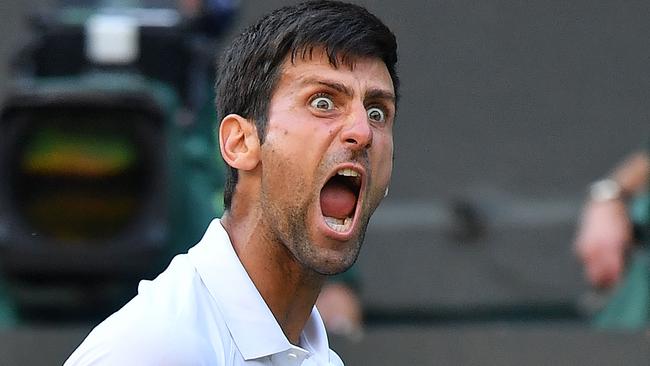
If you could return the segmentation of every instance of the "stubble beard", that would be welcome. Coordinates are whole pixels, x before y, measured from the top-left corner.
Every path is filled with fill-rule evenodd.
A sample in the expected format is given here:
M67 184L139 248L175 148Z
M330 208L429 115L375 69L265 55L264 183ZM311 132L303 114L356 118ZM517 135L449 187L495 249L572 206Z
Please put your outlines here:
M324 243L316 243L311 237L308 228L310 207L318 207L321 187L310 191L311 186L302 178L295 177L285 188L291 187L293 196L302 199L291 203L281 199L287 197L286 190L275 198L268 192L263 178L261 197L261 208L264 219L271 235L270 239L277 245L281 245L290 251L295 260L304 268L322 275L335 275L346 271L357 261L365 236L370 217L383 197L373 197L373 192L367 190L362 209L359 212L357 235L345 243L337 242L335 248L330 247L327 242L335 240L323 236ZM319 172L328 171L328 167L335 166L337 161L356 161L365 166L367 170L367 187L372 187L371 180L372 173L369 168L367 151L354 154L348 154L330 155L325 161L321 162ZM289 159L280 159L275 164L276 172L290 171L288 164ZM311 230L312 235L321 236L316 230Z
M323 247L310 238L310 233L308 226L309 201L298 204L292 207L282 208L266 199L262 199L267 203L262 205L267 224L271 231L272 239L277 245L281 245L288 249L296 261L304 268L322 275L334 275L347 271L356 261L365 237L365 233L370 215L362 213L359 224L358 234L346 243L338 243L339 249L335 249L328 246Z
M277 245L281 245L288 249L296 261L304 268L322 275L335 275L346 271L356 262L364 240L367 227L372 211L370 207L363 207L359 212L357 235L345 243L339 242L334 243L335 247L330 246L334 240L318 233L318 229L309 230L310 207L318 207L317 203L320 198L320 191L311 192L303 179L295 179L292 183L294 197L301 197L301 200L284 205L279 200L272 198L263 186L261 194L261 207L263 216L270 233L269 239ZM322 237L323 243L315 242L320 238L312 238L312 235ZM288 197L285 192L283 197Z

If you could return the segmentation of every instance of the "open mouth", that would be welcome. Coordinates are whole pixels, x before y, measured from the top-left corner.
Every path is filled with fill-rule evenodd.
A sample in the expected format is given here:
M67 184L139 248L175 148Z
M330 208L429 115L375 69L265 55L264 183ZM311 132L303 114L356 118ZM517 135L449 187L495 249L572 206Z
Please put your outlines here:
M342 233L348 232L352 227L360 192L362 180L361 175L358 171L351 168L341 168L326 183L321 190L320 199L320 204L323 216L328 227L337 232Z

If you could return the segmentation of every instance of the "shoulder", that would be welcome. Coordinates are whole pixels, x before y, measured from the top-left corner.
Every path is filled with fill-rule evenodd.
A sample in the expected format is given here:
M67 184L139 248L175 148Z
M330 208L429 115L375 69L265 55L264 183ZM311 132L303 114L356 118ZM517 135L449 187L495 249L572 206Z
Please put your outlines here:
M230 339L219 313L210 302L209 295L203 291L200 279L191 266L182 255L173 260L168 269L153 281L143 281L139 287L138 295L121 309L96 327L70 357L64 366L91 365L198 365L223 364L222 358L229 354L232 347Z
M93 332L69 358L64 366L97 365L139 365L146 366L204 365L219 364L218 359L219 351L204 339L182 329L169 329L157 326L135 327L128 332L117 332L113 333L101 332Z

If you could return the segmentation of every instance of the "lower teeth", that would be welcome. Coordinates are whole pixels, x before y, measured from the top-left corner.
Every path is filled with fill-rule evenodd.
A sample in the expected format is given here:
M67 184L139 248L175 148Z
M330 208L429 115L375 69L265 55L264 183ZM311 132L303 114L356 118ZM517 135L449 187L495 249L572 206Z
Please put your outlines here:
M343 232L347 231L350 227L352 222L352 218L348 217L344 219L339 219L331 217L325 217L325 220L328 226L335 231L339 232Z

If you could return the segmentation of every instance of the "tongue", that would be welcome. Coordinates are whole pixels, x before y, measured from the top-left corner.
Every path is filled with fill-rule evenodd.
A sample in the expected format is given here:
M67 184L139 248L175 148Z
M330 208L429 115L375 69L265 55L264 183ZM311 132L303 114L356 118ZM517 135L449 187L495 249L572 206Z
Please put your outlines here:
M344 219L351 216L355 207L356 201L356 195L344 184L332 178L323 188L321 192L320 201L323 216L338 218L336 219Z

